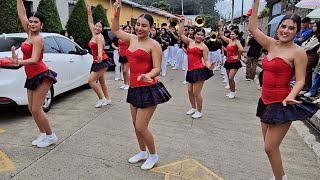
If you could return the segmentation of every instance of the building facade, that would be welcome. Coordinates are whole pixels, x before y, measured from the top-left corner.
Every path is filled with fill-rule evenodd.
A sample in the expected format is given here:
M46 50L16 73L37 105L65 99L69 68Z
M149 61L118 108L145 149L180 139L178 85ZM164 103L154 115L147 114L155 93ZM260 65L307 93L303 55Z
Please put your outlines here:
M120 20L120 25L135 25L136 21L141 14L147 13L153 16L155 25L158 29L162 23L168 23L168 18L173 17L174 15L162 10L156 8L144 6L134 2L127 0L122 0L122 6ZM56 0L58 10L60 18L63 28L65 27L71 13L77 1L78 0ZM114 12L113 7L113 1L107 0L90 0L91 6L96 6L100 3L105 8L109 24L111 24L111 18ZM27 11L31 12L36 10L39 4L40 0L25 0L24 3Z

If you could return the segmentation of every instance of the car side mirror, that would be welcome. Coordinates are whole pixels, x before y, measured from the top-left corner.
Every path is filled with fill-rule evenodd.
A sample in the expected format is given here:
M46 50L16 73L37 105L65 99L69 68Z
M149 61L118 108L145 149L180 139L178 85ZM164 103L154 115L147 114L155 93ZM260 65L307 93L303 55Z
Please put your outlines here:
M88 54L88 50L86 49L82 49L81 54L81 55L85 55Z

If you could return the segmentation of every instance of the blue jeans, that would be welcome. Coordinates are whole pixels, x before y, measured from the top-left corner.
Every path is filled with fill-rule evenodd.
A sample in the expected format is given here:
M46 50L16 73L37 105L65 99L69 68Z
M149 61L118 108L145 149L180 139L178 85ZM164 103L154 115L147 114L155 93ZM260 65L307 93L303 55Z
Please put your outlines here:
M315 74L315 75L311 89L310 88L309 92L311 95L312 96L316 96L318 94L318 90L320 86L320 74L316 73Z

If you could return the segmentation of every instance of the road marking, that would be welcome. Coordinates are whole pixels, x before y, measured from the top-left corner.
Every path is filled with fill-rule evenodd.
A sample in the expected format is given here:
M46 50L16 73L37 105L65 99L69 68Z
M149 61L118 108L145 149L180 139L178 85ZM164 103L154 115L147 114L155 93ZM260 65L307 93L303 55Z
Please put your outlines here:
M7 156L7 155L0 150L0 172L3 172L15 170L16 168L14 164L12 162ZM5 130L0 129L0 134L5 132Z
M193 180L223 180L223 178L222 178L197 161L192 159L187 159L185 160L179 161L162 166L154 168L151 171L165 174L165 180L176 180L180 179Z
M7 155L0 150L0 172L3 172L15 170L16 168L14 164L12 162L7 156Z

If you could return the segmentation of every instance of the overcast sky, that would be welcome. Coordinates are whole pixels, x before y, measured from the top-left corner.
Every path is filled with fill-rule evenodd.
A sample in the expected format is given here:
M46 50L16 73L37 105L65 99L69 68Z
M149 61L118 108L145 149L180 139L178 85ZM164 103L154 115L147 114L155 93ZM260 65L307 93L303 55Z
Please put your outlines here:
M232 0L220 0L220 2L217 2L216 7L216 9L222 17L226 17L228 20L230 15L231 18L232 6ZM250 9L252 4L253 0L235 0L235 3L234 18L242 16L241 15L242 1L244 1L244 7L243 14L247 14L248 9ZM265 0L260 0L259 12L263 10L266 3Z

